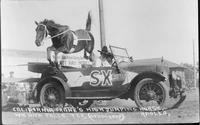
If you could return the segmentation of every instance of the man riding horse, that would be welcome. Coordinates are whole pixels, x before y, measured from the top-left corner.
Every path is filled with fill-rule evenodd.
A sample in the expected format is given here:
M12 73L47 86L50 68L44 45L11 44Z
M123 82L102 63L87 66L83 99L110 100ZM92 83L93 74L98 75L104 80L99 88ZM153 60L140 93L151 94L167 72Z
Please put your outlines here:
M89 11L86 24L86 28L85 29L81 29L74 31L70 30L69 26L65 25L56 24L54 21L45 19L44 21L39 22L39 23L35 21L36 25L37 25L36 32L36 38L35 43L37 46L41 46L43 44L44 40L50 38L52 42L52 46L48 47L47 50L47 59L51 65L58 67L59 67L58 54L61 52L66 54L79 52L82 50L84 50L84 58L88 59L93 62L92 57L94 46L94 38L90 31L91 29L91 15ZM51 54L52 56L52 51L55 55L55 61L52 61ZM87 53L89 53L89 56L87 56Z

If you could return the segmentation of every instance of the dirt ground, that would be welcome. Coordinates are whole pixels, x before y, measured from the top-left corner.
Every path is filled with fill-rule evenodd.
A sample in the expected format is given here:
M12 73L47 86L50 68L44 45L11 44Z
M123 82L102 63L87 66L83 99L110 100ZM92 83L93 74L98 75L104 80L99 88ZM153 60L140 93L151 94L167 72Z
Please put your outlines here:
M124 123L190 123L199 122L199 90L196 89L186 93L187 95L186 99L180 107L176 109L168 110L167 110L163 112L137 112L117 112L85 113L40 113L8 112L2 112L2 120L3 124L22 124L26 125L39 124L79 124L77 123L86 124L92 124L97 123L101 124L106 123L119 123L117 124ZM104 102L101 104L107 107L111 107L115 106L122 107L122 106L129 107L136 107L135 103L132 102L134 101L128 100L115 99L111 101ZM100 105L94 104L93 107L98 106Z

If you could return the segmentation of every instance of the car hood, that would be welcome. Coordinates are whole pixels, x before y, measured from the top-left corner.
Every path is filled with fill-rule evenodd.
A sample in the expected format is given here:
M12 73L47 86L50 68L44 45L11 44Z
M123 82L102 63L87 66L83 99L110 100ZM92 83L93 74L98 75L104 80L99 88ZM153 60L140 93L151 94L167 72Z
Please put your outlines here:
M133 63L135 62L123 62L118 65L119 69L120 69L132 72L140 73L146 71L150 71L155 72L162 73L163 69L163 66L154 64L146 65L137 65Z

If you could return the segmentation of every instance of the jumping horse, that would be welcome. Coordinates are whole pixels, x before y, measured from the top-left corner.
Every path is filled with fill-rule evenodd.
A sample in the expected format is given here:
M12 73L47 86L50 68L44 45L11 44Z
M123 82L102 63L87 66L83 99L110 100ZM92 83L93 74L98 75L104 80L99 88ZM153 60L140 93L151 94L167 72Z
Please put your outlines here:
M61 25L56 23L52 20L43 19L45 20L40 22L39 23L35 21L36 25L37 25L36 30L36 38L35 43L37 46L41 46L44 42L44 40L49 39L51 39L52 43L52 46L48 47L47 50L47 59L51 65L58 67L59 67L58 56L59 53L61 52L65 54L67 54L79 52L82 50L84 50L84 58L88 59L91 61L93 61L92 54L93 56L94 42L94 38L91 32L90 33L91 28L91 24L92 20L91 19L91 15L89 11L88 16L86 23L86 27L85 29L81 29L74 31L70 30L69 26L67 25ZM52 61L51 57L52 51L55 55L55 61ZM82 33L83 39L79 38L81 39L77 38L82 36L81 35ZM89 56L87 56L87 53L89 53ZM84 38L84 35L85 36L87 37Z

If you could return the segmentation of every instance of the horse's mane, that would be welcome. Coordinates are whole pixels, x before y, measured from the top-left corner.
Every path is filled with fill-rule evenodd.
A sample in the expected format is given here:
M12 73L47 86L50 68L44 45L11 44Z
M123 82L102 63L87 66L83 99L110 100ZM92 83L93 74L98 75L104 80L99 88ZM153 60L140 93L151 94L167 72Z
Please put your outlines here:
M44 19L44 20L39 23L41 23L45 25L49 25L55 27L59 27L57 28L62 27L68 27L70 26L58 24L56 23L52 20Z

